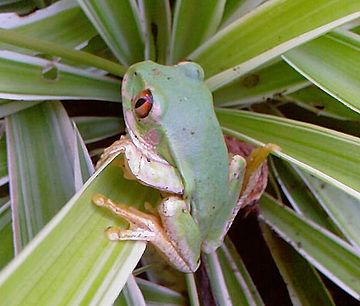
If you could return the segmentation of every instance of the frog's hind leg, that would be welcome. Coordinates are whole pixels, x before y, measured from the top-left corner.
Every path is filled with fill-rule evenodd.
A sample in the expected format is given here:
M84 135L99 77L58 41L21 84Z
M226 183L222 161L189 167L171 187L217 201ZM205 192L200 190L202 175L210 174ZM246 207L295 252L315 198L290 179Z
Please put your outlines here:
M167 234L164 230L159 218L153 215L145 213L133 207L130 207L120 203L116 203L100 194L93 195L92 201L98 206L107 208L117 215L127 220L130 224L130 228L126 230L116 227L109 227L106 231L107 235L110 240L138 240L151 242L168 261L172 265L179 270L186 273L194 272L187 262L184 261L177 249L170 240Z

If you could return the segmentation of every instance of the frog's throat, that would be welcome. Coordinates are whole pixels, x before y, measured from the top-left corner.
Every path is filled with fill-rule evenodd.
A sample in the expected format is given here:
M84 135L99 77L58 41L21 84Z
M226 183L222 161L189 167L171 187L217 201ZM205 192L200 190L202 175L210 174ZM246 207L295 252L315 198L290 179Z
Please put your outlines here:
M140 136L135 134L131 129L127 129L127 133L131 141L142 155L149 159L153 161L160 162L160 163L170 165L168 162L159 155L158 155L154 146L148 143Z

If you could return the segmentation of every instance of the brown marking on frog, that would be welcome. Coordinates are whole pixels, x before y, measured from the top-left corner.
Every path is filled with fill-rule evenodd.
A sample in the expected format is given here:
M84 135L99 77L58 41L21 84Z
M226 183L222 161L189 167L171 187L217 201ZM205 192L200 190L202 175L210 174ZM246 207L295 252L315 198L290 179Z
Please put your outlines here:
M160 142L160 136L159 132L155 129L153 129L155 128L151 129L145 134L144 139L146 142L154 146L159 144Z

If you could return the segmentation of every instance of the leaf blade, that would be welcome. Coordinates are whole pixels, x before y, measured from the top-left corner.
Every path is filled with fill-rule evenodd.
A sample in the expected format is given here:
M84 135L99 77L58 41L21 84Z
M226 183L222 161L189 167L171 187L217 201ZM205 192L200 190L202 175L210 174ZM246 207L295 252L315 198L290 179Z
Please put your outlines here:
M260 217L268 224L285 240L289 243L303 256L312 264L339 286L354 297L360 299L360 254L354 249L337 237L294 213L289 209L278 204L274 199L269 196L263 196L260 202Z
M320 305L326 305L331 306L335 305L329 293L315 269L290 246L284 241L281 238L277 237L265 223L261 222L260 226L264 238L268 246L274 260L283 278L288 289L290 298L292 301L293 305L304 305L312 306L315 300Z
M173 25L171 39L170 54L170 58L169 62L173 64L185 59L187 55L213 34L214 34L220 24L225 4L225 0L199 0L195 2L190 0L180 0L175 3L175 8Z
M140 22L136 13L137 9L137 4L134 0L114 1L111 2L99 0L78 0L79 3L84 12L117 58L122 64L127 65L140 61L144 58L144 44L141 29Z
M20 17L15 13L10 16L8 15L0 15L0 20L1 28L6 29L12 29L19 33L39 38L57 43L70 48L76 48L96 35L96 32L89 21L83 13L77 3L70 0L61 0L43 9L38 10L30 15Z
M263 102L270 98L276 98L277 95L283 95L297 90L307 85L308 81L283 61L278 61L263 68L259 68L248 74L218 89L213 92L214 102L215 106L233 106L240 105L245 106L257 102Z
M0 51L0 98L20 100L28 100L71 99L75 98L80 99L93 99L120 102L119 81L80 69L34 57L20 54L8 51ZM54 79L45 75L48 68L56 74Z
M206 73L207 83L212 90L217 89L251 70L293 48L334 28L359 17L360 3L355 0L335 0L331 1L321 0L314 2L310 0L276 0L267 2L255 10L219 32L189 56L191 60L198 62L204 69Z
M92 302L96 304L113 302L136 264L145 248L145 244L141 242L112 243L103 234L104 229L110 224L119 222L106 212L102 212L90 202L94 193L100 192L114 199L129 203L140 204L145 200L154 200L158 197L149 189L133 181L127 181L122 176L122 172L118 166L109 165L105 169L98 171L52 220L4 270L0 275L0 290L3 302L21 306L25 298L27 305L39 305L39 303L51 303L55 305L63 303L83 303L88 304ZM20 280L30 276L33 282L25 284ZM70 278L72 282L63 281ZM19 286L21 286L21 294L19 294Z
M359 56L360 37L358 35L340 31L331 33L310 42L286 53L283 57L288 63L312 82L338 100L356 112L360 113L360 103L358 99L358 90L360 86L360 64L358 60Z
M314 125L274 116L247 112L221 109L216 109L217 116L224 131L235 137L257 144L273 143L281 146L281 151L277 151L276 155L281 158L296 164L307 171L334 185L355 197L360 198L360 188L358 184L360 178L359 163L359 151L360 143L359 138ZM326 153L328 158L323 158Z

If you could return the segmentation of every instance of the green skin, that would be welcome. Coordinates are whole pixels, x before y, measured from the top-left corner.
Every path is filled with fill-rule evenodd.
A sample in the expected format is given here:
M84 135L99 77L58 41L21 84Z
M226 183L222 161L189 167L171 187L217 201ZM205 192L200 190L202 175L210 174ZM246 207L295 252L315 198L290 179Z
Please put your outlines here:
M161 218L160 231L164 230L165 234L159 234L157 230L142 225L152 221L151 216L140 216L145 219L125 233L113 229L109 236L114 240L146 240L152 242L175 267L184 272L192 272L197 269L201 251L212 252L220 245L237 211L236 207L241 188L246 161L237 155L229 159L225 141L214 111L212 97L203 80L204 76L202 68L197 64L188 62L173 66L164 66L147 61L136 64L129 68L123 80L122 94L124 116L130 140L141 156L145 156L149 164L156 165L160 176L155 179L139 177L134 170L132 174L145 184L167 192L168 197L159 204L158 211ZM146 118L139 118L135 111L136 101L143 90L150 90L152 97L152 107ZM175 172L175 180L161 182L162 172L164 163ZM121 213L110 208L116 213L125 218L133 225L137 216L128 217L129 212ZM122 152L131 145L120 143L112 146ZM174 191L175 185L184 186L182 191ZM167 243L175 248L168 252L169 247Z

